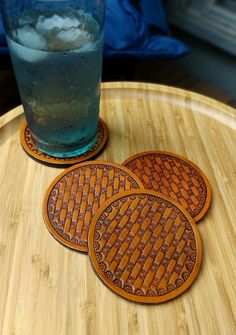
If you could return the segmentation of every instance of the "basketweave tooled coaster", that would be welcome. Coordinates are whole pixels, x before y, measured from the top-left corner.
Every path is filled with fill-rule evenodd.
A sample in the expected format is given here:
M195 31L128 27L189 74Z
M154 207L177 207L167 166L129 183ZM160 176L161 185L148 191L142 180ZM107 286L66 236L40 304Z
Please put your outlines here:
M26 122L21 129L20 139L21 137L21 144L25 152L32 158L39 162L56 167L64 167L79 163L90 159L100 153L105 146L108 139L108 131L104 122L100 117L98 127L98 136L96 144L92 147L85 153L74 157L66 158L58 158L50 156L39 150L34 144L32 139L32 135L28 126Z
M44 217L47 227L54 237L66 246L79 251L87 252L87 241L89 226L94 215L102 204L108 199L117 193L132 189L138 189L144 187L139 180L133 173L126 168L118 164L102 161L91 161L76 165L66 170L55 179L49 187L44 200L43 211Z
M199 271L202 257L202 248L200 236L196 224L186 211L179 204L157 192L144 189L127 191L111 198L98 210L92 221L89 232L88 244L89 248L89 256L94 270L101 280L116 293L127 299L143 303L160 303L174 298L188 289L195 279Z
M192 162L185 158L173 153L161 151L149 151L134 155L128 159L122 164L128 168L137 175L142 182L145 188L154 190L163 194L177 201L186 209L193 219L197 222L205 215L210 205L211 199L211 187L204 173Z

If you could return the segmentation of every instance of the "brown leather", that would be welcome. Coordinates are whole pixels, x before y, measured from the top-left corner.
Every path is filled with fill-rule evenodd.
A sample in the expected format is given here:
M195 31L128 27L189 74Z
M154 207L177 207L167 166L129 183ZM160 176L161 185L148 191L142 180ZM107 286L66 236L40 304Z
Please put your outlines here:
M44 164L52 166L64 167L86 161L99 154L104 148L106 143L108 139L108 132L107 127L102 119L100 117L98 128L98 136L97 143L85 153L81 155L69 158L56 158L48 155L44 153L37 148L36 147L33 142L31 132L26 122L21 129L21 134L20 136L21 140L21 144L25 152L32 158Z
M147 189L152 189L165 195L180 203L188 212L197 223L206 213L211 203L211 188L208 180L203 172L194 163L183 157L173 153L158 151L148 151L133 156L126 160L123 164L125 166L137 175Z
M176 202L156 192L147 190L131 190L115 196L106 202L97 212L92 221L89 232L89 254L92 265L99 278L110 288L115 292L127 299L143 303L158 303L173 299L188 289L196 277L199 271L202 257L202 249L200 236L196 224L186 211Z
M89 226L94 215L100 206L108 199L114 195L125 190L136 189L144 187L137 177L128 169L118 164L102 161L91 161L76 165L66 170L55 179L49 187L44 200L43 211L45 220L47 227L54 237L66 246L79 251L87 252L87 239Z

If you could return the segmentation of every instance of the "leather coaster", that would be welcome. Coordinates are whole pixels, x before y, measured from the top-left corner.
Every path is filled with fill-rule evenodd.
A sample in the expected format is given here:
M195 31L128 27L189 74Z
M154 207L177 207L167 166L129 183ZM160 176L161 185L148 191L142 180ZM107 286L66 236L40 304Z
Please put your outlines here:
M89 227L94 215L102 204L108 199L117 193L132 189L138 189L144 187L139 180L133 173L126 168L118 164L102 161L91 161L75 165L65 171L56 178L49 187L44 200L43 211L44 216L47 227L54 237L66 246L79 251L87 252L87 240Z
M127 191L111 198L100 208L94 217L89 232L89 254L92 265L99 278L112 290L127 299L143 303L160 303L175 298L189 288L199 272L202 255L202 248L200 236L196 224L186 211L176 202L156 192L143 189Z
M154 190L163 194L177 201L186 209L193 219L197 222L205 215L210 205L212 192L209 182L204 173L192 162L185 158L173 153L158 151L151 151L140 153L129 158L122 164L128 168L138 176L146 188Z
M64 167L79 163L90 159L100 153L104 147L108 139L108 131L104 122L100 117L98 128L98 136L97 143L92 147L85 153L74 157L66 158L58 158L50 156L41 151L35 146L33 142L31 132L26 122L21 129L20 139L21 137L21 144L25 152L32 158L39 162L56 167Z

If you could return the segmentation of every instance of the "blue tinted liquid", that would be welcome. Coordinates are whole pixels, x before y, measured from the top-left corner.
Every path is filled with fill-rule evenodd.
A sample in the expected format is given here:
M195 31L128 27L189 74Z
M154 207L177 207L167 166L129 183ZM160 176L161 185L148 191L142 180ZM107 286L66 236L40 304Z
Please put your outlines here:
M8 36L8 41L11 53L12 60L27 120L37 145L41 150L51 155L59 157L67 157L83 153L96 142L99 108L100 81L103 45L103 42L101 37L94 41L92 47L57 51L40 50L32 49L17 42Z

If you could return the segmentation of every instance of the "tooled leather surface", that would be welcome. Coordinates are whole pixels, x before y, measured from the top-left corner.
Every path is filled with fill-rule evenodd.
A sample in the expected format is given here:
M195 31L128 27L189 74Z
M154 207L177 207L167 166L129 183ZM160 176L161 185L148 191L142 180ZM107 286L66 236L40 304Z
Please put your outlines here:
M93 239L93 245L90 247L94 249L96 260L95 269L99 268L104 274L105 281L110 287L112 283L124 292L124 296L128 293L139 296L154 297L164 296L173 291L181 289L181 286L186 282L193 271L198 258L196 243L196 237L192 227L185 215L176 207L171 203L159 197L155 197L151 195L129 195L121 198L110 205L102 214L99 218L96 223Z
M194 219L202 210L206 202L207 194L207 187L205 181L197 170L189 163L177 157L170 156L166 154L155 154L151 153L143 156L132 159L124 165L137 175L147 189L151 189L168 196L174 200L179 202L188 212Z
M28 152L36 155L42 158L46 159L50 162L51 159L53 159L53 162L58 162L62 161L69 164L72 160L74 162L76 158L78 158L78 162L81 162L86 160L88 156L92 156L96 154L102 149L104 145L103 141L105 136L105 131L107 131L104 124L100 121L99 120L98 129L98 135L96 144L92 147L85 153L78 156L75 156L70 158L62 157L64 158L52 157L41 151L36 147L33 141L32 136L32 135L28 126L26 127L25 132L25 140L27 148L26 149L28 148Z
M89 227L92 219L98 209L107 199L120 192L132 189L139 189L140 187L136 181L129 173L122 169L108 164L91 164L77 168L63 176L55 185L50 193L48 201L48 217L53 228L64 240L64 242L69 241L77 246L87 247L87 240Z

